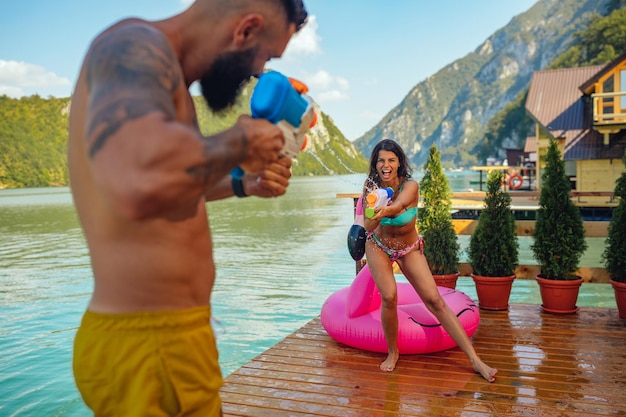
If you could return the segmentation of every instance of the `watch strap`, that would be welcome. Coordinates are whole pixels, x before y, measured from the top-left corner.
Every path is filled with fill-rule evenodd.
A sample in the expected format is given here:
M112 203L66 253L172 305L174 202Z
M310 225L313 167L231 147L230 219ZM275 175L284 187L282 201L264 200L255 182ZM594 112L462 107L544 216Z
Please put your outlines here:
M231 184L233 191L234 195L241 198L249 196L245 192L243 187L243 183L242 179L243 179L244 172L241 168L237 166L230 172L231 178Z

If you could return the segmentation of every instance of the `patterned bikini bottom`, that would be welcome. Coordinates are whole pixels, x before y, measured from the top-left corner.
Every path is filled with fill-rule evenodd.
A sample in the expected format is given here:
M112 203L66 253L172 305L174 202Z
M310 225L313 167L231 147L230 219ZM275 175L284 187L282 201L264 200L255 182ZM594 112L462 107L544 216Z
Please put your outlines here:
M388 247L383 243L380 240L373 232L368 232L368 239L376 243L379 248L388 255L391 261L396 261L415 249L417 246L419 251L423 256L423 252L425 241L420 235L417 240L417 241L410 245L404 248L400 249L392 249Z

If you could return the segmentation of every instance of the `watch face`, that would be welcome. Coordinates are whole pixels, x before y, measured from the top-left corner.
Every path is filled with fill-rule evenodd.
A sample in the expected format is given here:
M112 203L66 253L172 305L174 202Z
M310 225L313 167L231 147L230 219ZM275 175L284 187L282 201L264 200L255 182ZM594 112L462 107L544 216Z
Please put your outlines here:
M232 170L230 174L232 178L237 179L242 179L244 175L244 172L242 168L238 166Z

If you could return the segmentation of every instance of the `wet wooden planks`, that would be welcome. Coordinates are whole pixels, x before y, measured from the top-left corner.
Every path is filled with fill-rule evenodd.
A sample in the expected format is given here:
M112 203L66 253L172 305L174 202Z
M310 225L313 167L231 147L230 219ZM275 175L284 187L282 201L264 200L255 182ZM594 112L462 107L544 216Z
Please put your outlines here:
M226 378L222 393L224 415L229 416L474 416L626 416L626 321L618 319L617 310L584 308L574 315L561 316L542 313L539 306L514 304L508 311L500 312L481 311L481 325L473 337L474 346L483 360L499 369L497 381L491 385L473 372L465 356L458 348L433 354L402 356L395 371L389 374L378 371L378 364L384 359L383 355L351 348L336 342L325 333L318 317Z

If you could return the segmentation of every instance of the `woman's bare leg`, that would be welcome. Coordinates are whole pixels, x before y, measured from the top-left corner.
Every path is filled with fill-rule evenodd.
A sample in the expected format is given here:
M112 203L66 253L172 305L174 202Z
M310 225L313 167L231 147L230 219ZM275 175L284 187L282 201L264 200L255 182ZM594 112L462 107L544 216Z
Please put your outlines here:
M487 365L480 359L460 322L454 313L445 302L439 293L429 268L425 257L418 251L414 251L399 260L398 263L402 271L408 280L412 285L429 310L435 315L444 328L462 350L467 356L475 371L488 381L491 382L495 381L495 376L498 370Z
M398 333L398 327L397 304L393 305L394 303L387 302L383 299L381 310L381 320L388 348L388 356L380 365L380 370L387 372L391 372L394 370L399 358L399 350L397 345Z
M394 370L399 358L399 351L397 343L398 337L397 288L391 263L388 256L369 240L366 244L366 250L368 265L382 299L381 310L381 320L386 341L388 348L388 356L380 365L380 369L386 372L390 372Z

